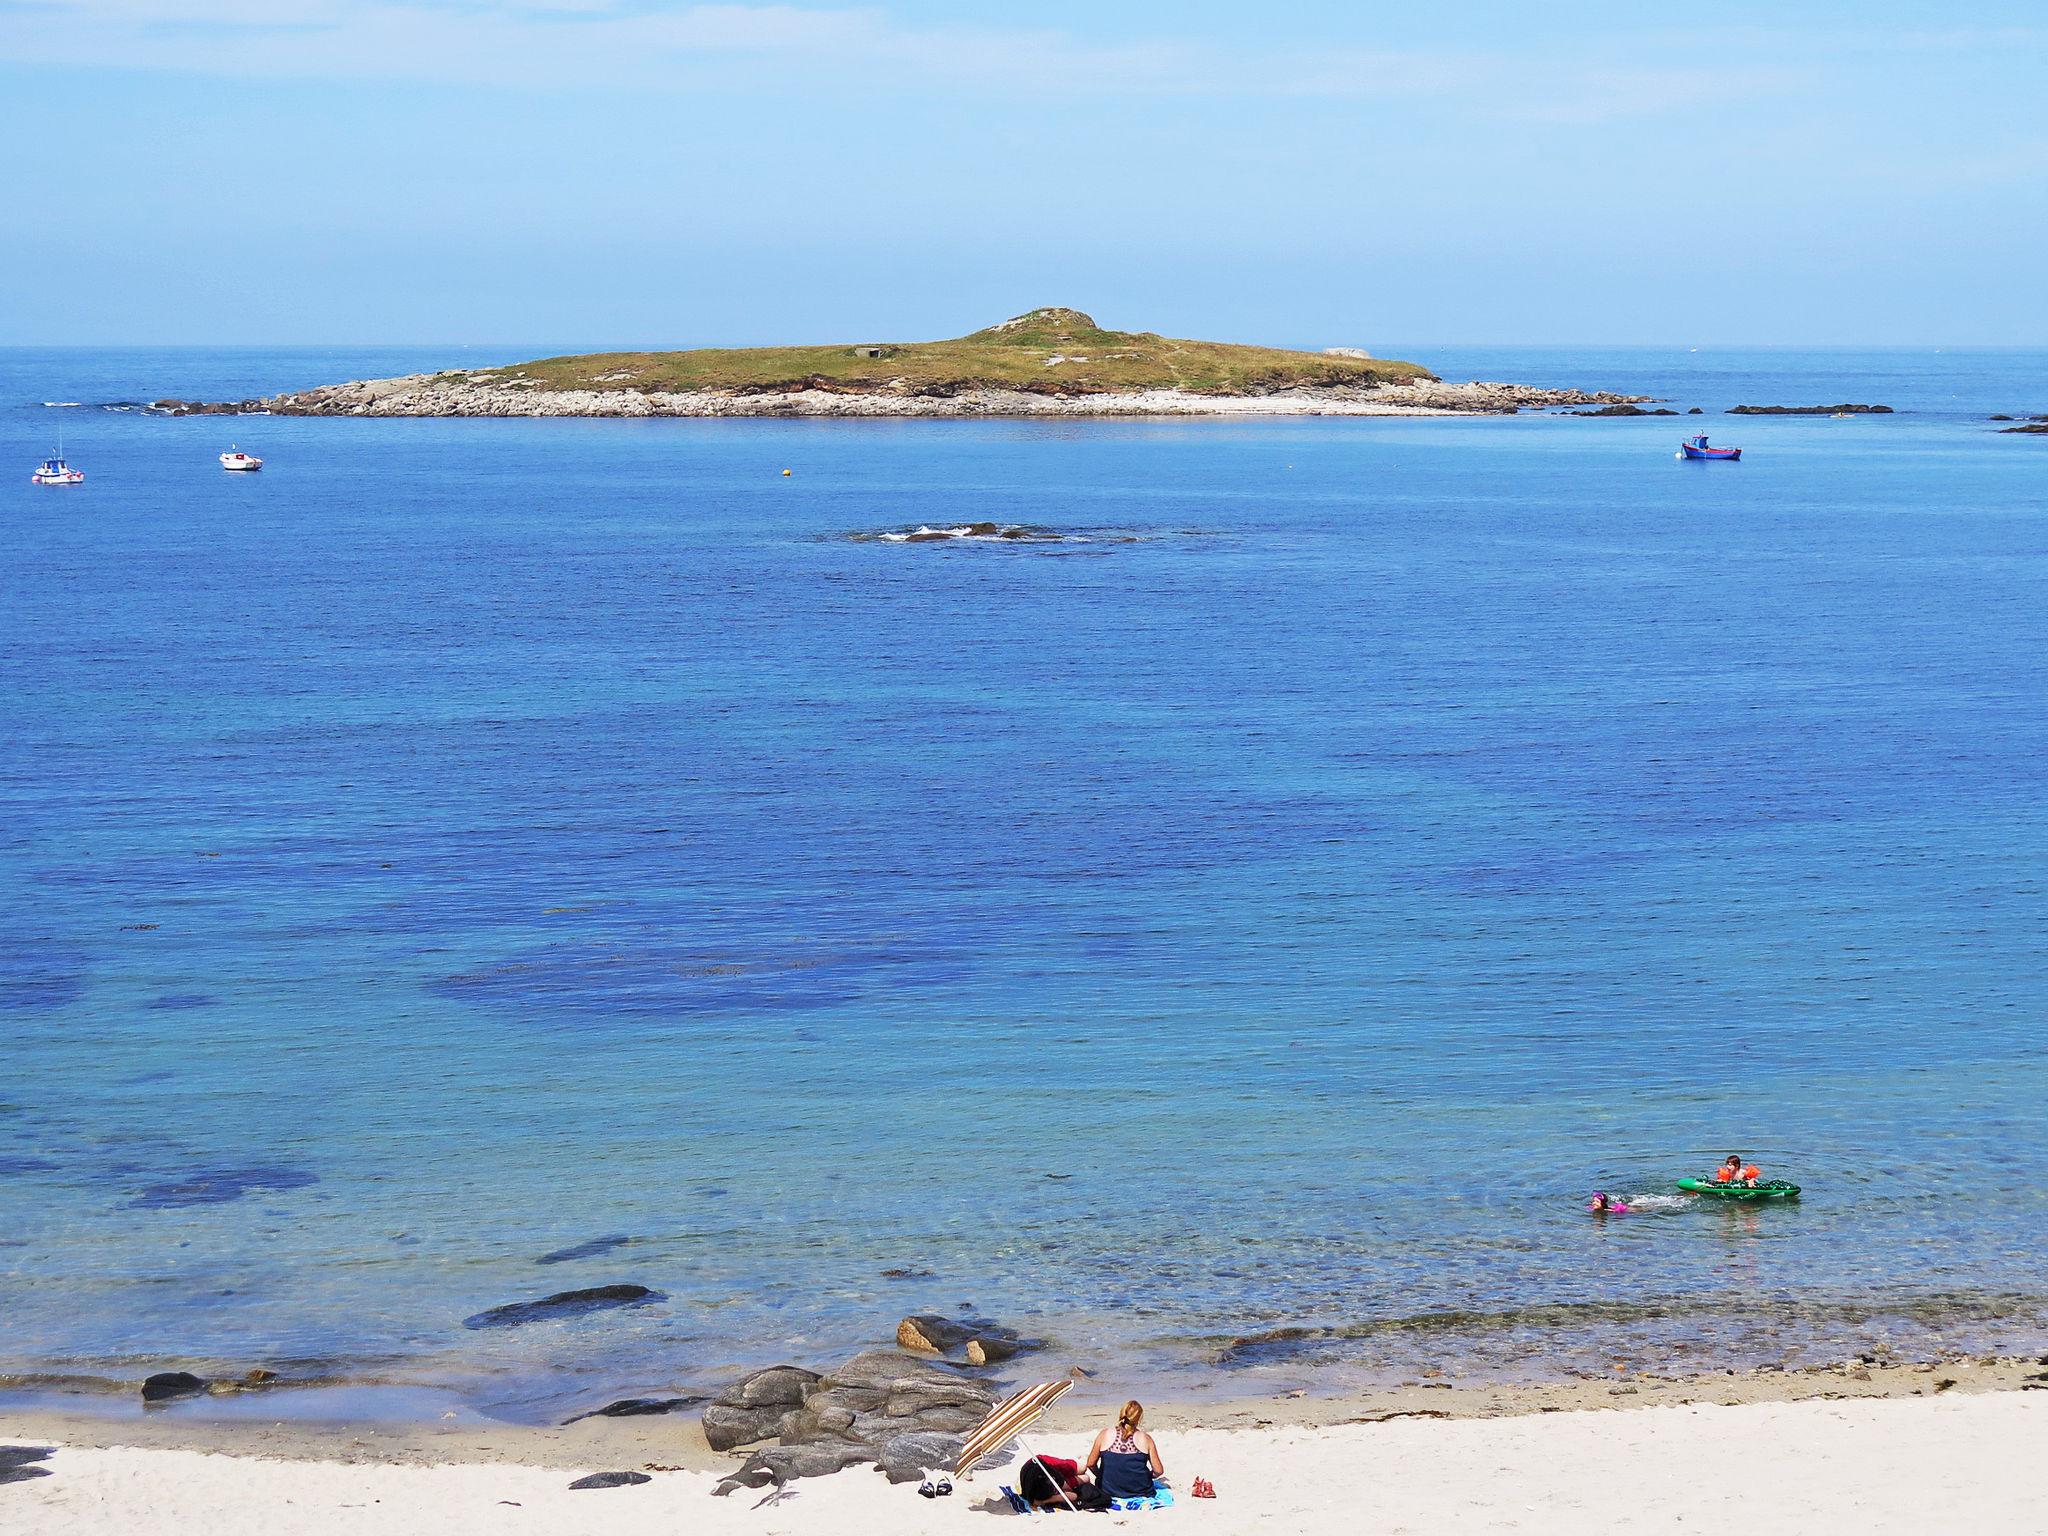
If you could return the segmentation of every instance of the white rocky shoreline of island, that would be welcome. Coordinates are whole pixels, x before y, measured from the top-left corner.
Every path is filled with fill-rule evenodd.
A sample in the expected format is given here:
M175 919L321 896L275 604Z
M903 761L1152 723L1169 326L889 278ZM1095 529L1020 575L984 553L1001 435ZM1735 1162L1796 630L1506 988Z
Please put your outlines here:
M1270 393L1219 395L1174 389L1068 394L997 388L844 390L804 387L785 390L660 392L629 389L549 390L457 372L343 383L241 402L156 401L151 409L164 414L256 414L376 417L818 417L863 418L1207 416L1453 416L1514 413L1523 409L1635 403L1648 397L1484 382L1401 381L1365 388L1346 386L1282 389Z

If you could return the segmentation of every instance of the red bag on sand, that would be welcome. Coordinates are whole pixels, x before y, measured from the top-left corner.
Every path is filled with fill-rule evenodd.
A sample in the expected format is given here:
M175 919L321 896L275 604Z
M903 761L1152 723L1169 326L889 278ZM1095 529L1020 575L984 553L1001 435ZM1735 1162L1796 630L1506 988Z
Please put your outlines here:
M1199 1499L1212 1499L1216 1497L1214 1486L1210 1480L1198 1476L1192 1483L1192 1496Z

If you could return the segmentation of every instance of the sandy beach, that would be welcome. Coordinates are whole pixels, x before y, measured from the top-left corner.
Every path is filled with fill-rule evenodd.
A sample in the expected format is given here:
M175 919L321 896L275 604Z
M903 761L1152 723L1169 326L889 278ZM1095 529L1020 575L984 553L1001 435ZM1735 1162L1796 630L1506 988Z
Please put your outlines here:
M1101 1517L1119 1524L1192 1522L1204 1531L1584 1533L1638 1531L1864 1532L2027 1529L2038 1513L2031 1467L2048 1424L2048 1398L2034 1395L2039 1362L2008 1360L1504 1388L1423 1387L1359 1398L1282 1398L1190 1409L1156 1408L1150 1418L1182 1500L1173 1511ZM222 1536L296 1532L650 1532L688 1529L802 1533L944 1532L1013 1517L997 1491L1012 1470L983 1471L946 1501L929 1501L865 1468L791 1483L778 1499L746 1488L716 1499L717 1479L736 1459L711 1455L692 1419L589 1422L563 1429L226 1423L168 1416L123 1421L44 1413L0 1416L0 1445L39 1452L0 1494L0 1523L11 1532L169 1532L202 1523ZM1078 1454L1112 1394L1086 1383L1033 1438L1049 1454ZM647 1483L572 1491L568 1483L590 1472L645 1471ZM1216 1483L1216 1502L1188 1500L1184 1490L1197 1474Z

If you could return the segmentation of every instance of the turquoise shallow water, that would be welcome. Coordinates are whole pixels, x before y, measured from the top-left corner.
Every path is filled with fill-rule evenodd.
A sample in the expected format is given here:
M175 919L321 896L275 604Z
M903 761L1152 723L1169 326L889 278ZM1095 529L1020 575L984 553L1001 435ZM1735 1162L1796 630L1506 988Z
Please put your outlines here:
M1261 1381L1557 1373L1609 1360L1767 1361L1867 1348L2015 1347L2048 1339L2044 907L2048 440L1995 435L1982 415L2048 409L2042 354L1455 353L1413 348L1445 372L1644 389L1693 405L1883 399L1890 419L1704 421L1750 454L1740 466L1675 464L1671 420L888 423L176 421L90 407L157 394L226 395L497 355L0 351L8 560L0 570L0 880L11 918L0 938L0 1373L113 1381L176 1362L443 1387L490 1412L525 1417L886 1339L902 1312L974 1305L1099 1366L1190 1393ZM1590 1188L1656 1192L1737 1147L1808 1188L1798 1207L1745 1212L1660 1206L1598 1226L1579 1210ZM482 1307L617 1280L657 1286L660 1304L509 1331L462 1327ZM1052 529L1048 542L891 543L879 532L985 520ZM88 484L68 493L25 484L58 421ZM222 476L212 458L231 438L270 460L260 477ZM540 1254L607 1235L630 1243L547 1266Z

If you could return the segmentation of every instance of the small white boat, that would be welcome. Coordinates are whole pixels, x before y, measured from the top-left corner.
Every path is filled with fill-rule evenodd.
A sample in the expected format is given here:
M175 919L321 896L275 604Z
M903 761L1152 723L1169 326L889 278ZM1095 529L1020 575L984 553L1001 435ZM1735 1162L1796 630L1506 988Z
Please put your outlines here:
M219 455L219 461L223 469L234 471L253 471L262 469L263 459L241 451L236 447L231 446L231 450Z
M43 461L31 476L32 483L43 485L73 485L82 483L85 477L83 472L70 467L61 456L54 456Z

